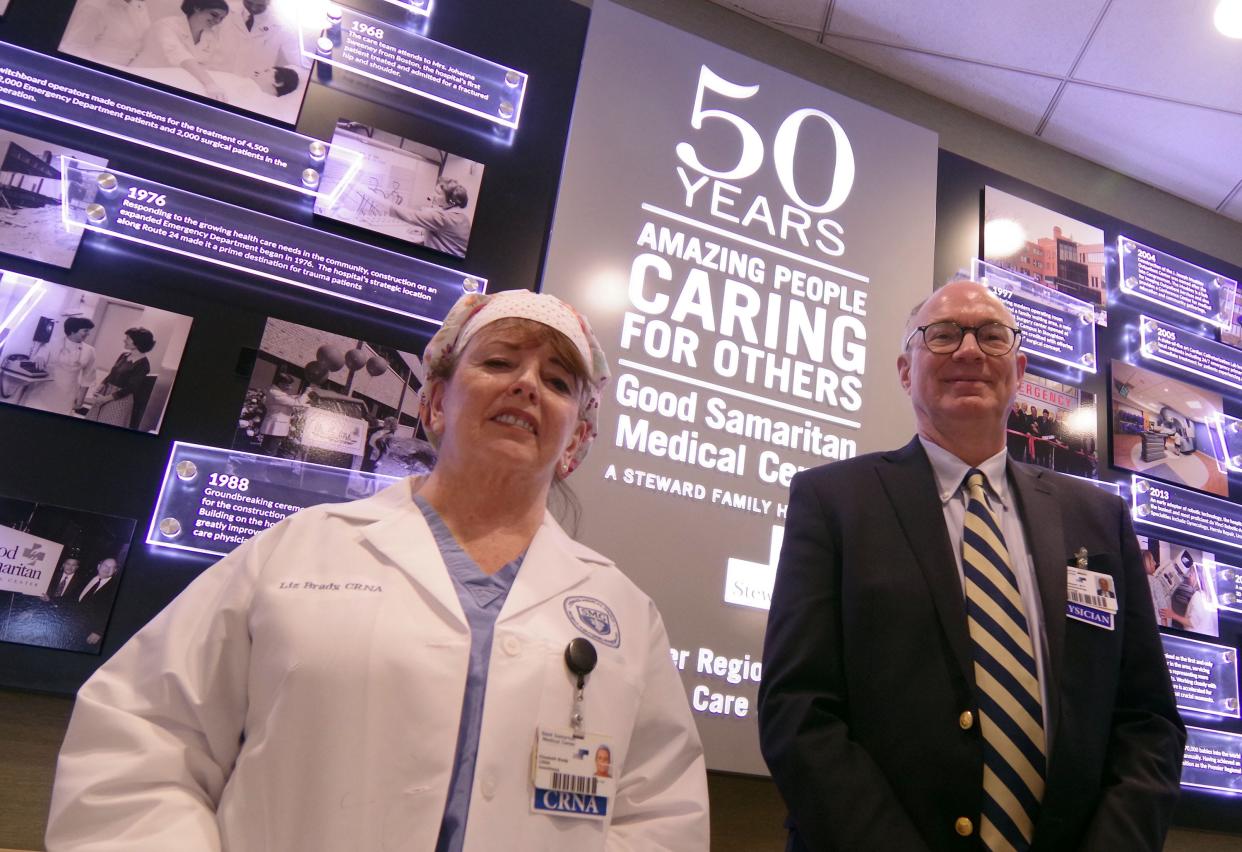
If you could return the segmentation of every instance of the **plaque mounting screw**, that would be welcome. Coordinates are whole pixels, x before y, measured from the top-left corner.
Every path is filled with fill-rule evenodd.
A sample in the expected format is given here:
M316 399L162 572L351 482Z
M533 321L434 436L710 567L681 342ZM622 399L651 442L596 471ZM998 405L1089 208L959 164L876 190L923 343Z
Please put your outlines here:
M462 287L464 292L469 293L474 293L478 292L480 286L478 280L472 277L469 277L463 280Z
M309 151L311 159L316 162L322 162L326 157L328 152L328 148L327 144L319 140L313 140L309 146Z
M188 460L184 460L175 465L175 472L179 479L186 482L192 481L196 478L198 471L196 464Z
M107 212L103 205L96 202L87 205L85 209L86 218L93 224L100 225L107 221Z
M97 177L97 184L100 190L106 193L110 193L116 189L118 185L118 180L114 174L107 172L101 172Z
M518 72L512 70L506 71L505 80L505 84L511 88L516 88L520 82L520 76Z
M512 102L508 100L502 99L499 104L498 113L503 119L511 119L514 114L514 106Z
M301 177L303 185L310 189L314 189L319 185L320 179L320 174L315 168L307 168L303 170Z
M158 528L160 532L164 537L172 539L180 535L182 528L181 524L176 518L170 517L162 519L159 523Z

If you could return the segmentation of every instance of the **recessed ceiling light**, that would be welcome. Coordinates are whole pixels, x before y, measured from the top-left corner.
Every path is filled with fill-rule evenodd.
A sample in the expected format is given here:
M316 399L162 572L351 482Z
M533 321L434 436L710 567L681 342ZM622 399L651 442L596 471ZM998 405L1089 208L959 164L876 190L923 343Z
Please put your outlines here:
M1214 22L1217 29L1224 35L1231 38L1242 39L1242 0L1220 0L1214 14Z

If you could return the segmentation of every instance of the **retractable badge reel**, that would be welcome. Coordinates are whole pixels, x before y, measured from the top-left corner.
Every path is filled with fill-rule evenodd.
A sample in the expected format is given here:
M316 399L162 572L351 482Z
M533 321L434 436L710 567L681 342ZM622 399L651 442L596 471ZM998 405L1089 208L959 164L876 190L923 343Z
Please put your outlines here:
M538 814L601 820L607 816L613 789L612 743L607 735L589 734L585 731L584 694L587 678L596 667L598 656L595 646L585 638L573 638L565 648L564 659L567 669L576 680L569 730L538 727L532 757L532 812Z
M587 676L594 670L598 660L598 655L594 646L589 640L579 637L570 641L566 647L564 657L567 668L576 678L576 682L571 723L575 735L582 736L585 731L585 722L583 710L584 694Z

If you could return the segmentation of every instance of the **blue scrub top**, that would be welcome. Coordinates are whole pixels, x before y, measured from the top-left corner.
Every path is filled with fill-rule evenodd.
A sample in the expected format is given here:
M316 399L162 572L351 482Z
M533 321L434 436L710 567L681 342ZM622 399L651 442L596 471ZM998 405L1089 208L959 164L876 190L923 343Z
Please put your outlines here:
M453 583L471 631L470 657L449 792L435 852L460 852L463 846L479 743L487 677L495 623L519 570L524 554L488 576L462 548L439 515L426 500L416 495L415 502L429 525Z

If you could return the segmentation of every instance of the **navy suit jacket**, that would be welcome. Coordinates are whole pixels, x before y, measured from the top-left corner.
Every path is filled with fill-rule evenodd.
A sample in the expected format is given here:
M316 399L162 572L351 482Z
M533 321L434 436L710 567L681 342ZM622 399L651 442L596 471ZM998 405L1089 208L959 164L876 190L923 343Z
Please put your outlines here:
M789 849L822 852L977 850L983 762L971 649L961 584L930 462L917 438L901 450L871 454L802 472L794 478L767 631L758 708L762 751L789 809ZM1008 473L1037 575L1048 648L1045 665L1051 738L1045 795L1035 829L1034 850L1160 850L1177 795L1185 730L1176 710L1128 506L1121 499L1080 481L1010 460ZM1120 609L1112 632L1066 618L1067 567L1082 546L1088 550L1089 568L1113 576ZM975 831L964 838L955 828L959 817L970 818Z

